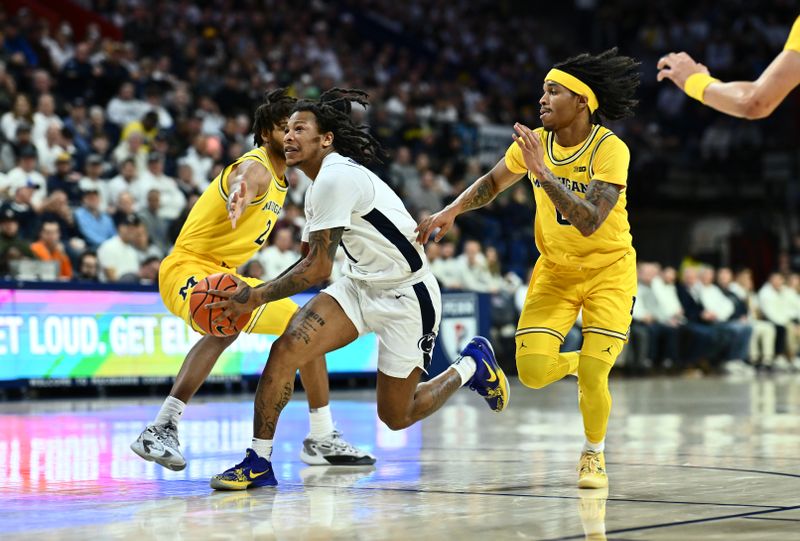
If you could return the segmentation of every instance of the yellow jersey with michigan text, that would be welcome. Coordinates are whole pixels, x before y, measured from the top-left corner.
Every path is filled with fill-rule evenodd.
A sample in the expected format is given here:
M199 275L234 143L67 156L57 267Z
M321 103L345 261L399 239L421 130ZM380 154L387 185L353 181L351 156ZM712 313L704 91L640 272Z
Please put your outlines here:
M193 207L176 241L174 251L205 259L229 268L235 268L247 262L264 244L275 224L283 206L288 187L284 179L277 176L265 149L260 147L243 155L219 174L204 192ZM270 172L272 179L266 192L257 196L244 211L234 230L228 217L227 202L229 191L229 177L238 165L249 160L256 161L264 166Z
M618 201L604 222L592 235L585 237L561 215L532 172L527 170L520 146L514 141L505 154L505 164L511 172L521 174L526 172L533 185L536 207L534 228L536 246L543 257L557 264L573 267L600 268L610 265L633 250L626 206L626 195L627 177L630 155L627 145L607 128L594 124L588 139L573 147L561 147L555 141L555 134L542 128L534 129L534 135L539 137L544 149L544 160L547 167L565 186L579 197L584 198L590 181L594 179L623 186Z

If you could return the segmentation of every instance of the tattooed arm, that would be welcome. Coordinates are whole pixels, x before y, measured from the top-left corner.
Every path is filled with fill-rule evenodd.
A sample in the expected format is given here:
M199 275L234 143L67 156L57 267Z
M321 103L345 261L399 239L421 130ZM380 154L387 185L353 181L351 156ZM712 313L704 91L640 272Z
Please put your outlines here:
M330 276L336 251L343 234L343 227L310 232L309 237L307 255L280 277L259 286L253 289L261 305L299 293L325 280Z
M253 311L261 305L299 293L327 279L330 275L336 250L343 233L344 227L313 231L309 234L308 251L305 257L296 263L276 279L253 288L234 276L238 288L232 292L212 290L208 293L224 298L224 300L206 305L207 309L222 309L218 317L213 320L214 324L223 322L228 318L235 320L241 315Z
M515 127L516 133L514 137L516 143L520 146L525 164L538 180L540 184L554 204L558 211L565 217L578 229L583 236L589 236L595 232L605 220L618 201L621 186L615 184L597 180L591 180L584 200L565 186L547 167L543 159L544 150L538 135L524 125L517 123Z
M517 174L510 171L502 158L488 173L482 176L463 192L450 204L440 211L422 220L416 229L417 235L417 242L424 244L435 230L440 229L433 239L438 242L452 226L455 219L461 213L487 205L500 193L521 179L524 175Z
M621 186L614 184L597 180L592 180L589 185L584 199L570 190L549 170L545 169L542 176L539 180L542 187L552 201L559 212L586 237L592 235L602 224L618 201Z

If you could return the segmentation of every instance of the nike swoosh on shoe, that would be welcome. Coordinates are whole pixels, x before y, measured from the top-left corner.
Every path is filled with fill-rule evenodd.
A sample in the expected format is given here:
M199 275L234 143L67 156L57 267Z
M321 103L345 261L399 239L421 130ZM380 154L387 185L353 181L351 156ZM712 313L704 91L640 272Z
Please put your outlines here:
M488 362L484 360L485 361L483 361L490 375L490 376L486 381L490 383L496 382L498 378L496 374Z

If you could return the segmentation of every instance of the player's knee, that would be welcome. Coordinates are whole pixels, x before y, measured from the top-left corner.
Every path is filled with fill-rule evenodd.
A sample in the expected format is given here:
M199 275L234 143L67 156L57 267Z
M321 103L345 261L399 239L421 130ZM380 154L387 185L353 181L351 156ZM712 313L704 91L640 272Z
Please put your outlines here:
M598 359L584 355L580 358L578 370L578 382L579 386L583 392L591 392L598 391L608 386L608 378L611 368L610 364Z
M529 354L527 355L518 355L516 359L518 374L521 383L527 387L535 389L539 389L549 384L548 375L552 372L553 366L556 360L546 355L540 354Z
M299 360L308 360L308 357L301 351L301 347L297 340L282 334L272 345L270 349L269 363L291 365L299 369L300 364Z
M386 410L379 407L378 412L379 417L384 424L391 430L396 431L403 430L413 424L411 420L407 414L403 414L399 412L391 410Z

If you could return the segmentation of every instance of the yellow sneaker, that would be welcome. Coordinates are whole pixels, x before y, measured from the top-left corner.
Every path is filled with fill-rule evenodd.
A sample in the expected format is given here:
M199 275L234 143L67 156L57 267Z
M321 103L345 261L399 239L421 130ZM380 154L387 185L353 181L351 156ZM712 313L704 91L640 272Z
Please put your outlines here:
M605 461L603 452L598 452L586 451L582 453L578 467L579 475L578 488L590 488L595 489L600 488L604 488L608 486L608 480L605 467Z

